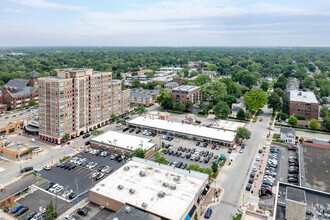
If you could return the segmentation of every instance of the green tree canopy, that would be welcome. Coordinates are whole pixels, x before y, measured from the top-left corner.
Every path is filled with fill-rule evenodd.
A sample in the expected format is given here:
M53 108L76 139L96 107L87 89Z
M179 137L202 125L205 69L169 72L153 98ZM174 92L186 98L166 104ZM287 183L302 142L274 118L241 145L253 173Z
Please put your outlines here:
M173 102L171 98L169 97L165 97L161 104L161 107L164 109L172 109L173 107Z
M290 116L289 121L288 119L288 124L293 127L298 127L299 123L298 125L298 119L294 116Z
M195 85L200 86L204 84L205 83L207 83L211 81L211 78L207 75L199 75L195 80Z
M321 126L320 125L319 121L315 119L311 119L309 122L309 128L314 129L320 129Z
M183 103L179 102L175 102L173 105L173 109L179 111L183 112L184 111L186 110L186 107Z
M219 100L223 100L225 96L227 93L226 89L226 85L224 83L217 79L215 79L210 82L210 83L206 88L206 92L215 102L219 102Z
M217 116L228 117L228 116L230 113L230 109L227 103L222 101L218 103L217 104L214 108L214 111Z
M328 107L326 106L322 106L320 110L320 117L322 117L324 119L327 115L328 111Z
M30 100L28 103L29 106L34 106L38 103L34 100Z
M133 157L143 158L144 159L146 154L146 150L145 150L141 148L138 148L134 150L131 155Z
M250 137L250 133L248 129L246 128L241 127L237 129L236 133L237 137L241 138L242 139L249 139Z
M147 109L146 108L142 106L137 106L139 107L135 108L135 112L140 115L143 115L147 113Z
M240 108L237 114L237 118L241 120L245 120L246 115L245 117L245 111L241 108Z
M272 92L268 98L268 107L273 109L273 112L278 111L282 109L282 105L283 105L281 98L274 92Z
M138 80L134 80L130 83L132 84L132 88L139 88L140 86L140 81Z
M267 103L267 94L261 89L254 89L249 92L245 93L244 97L244 101L249 107L250 111L254 112L261 108L263 108L266 103Z
M215 161L213 161L211 167L213 173L217 173L218 171L218 166Z
M192 109L193 105L192 101L188 100L185 106L186 110L189 111Z
M230 108L232 105L232 104L237 102L237 100L235 96L233 95L225 95L224 100L228 105Z
M171 98L171 95L166 91L168 90L162 89L160 90L159 91L159 96L157 98L156 102L160 104L161 104L166 97Z
M55 210L53 205L53 201L51 200L50 204L47 205L45 214L44 215L47 220L53 220L57 219L58 215L58 214Z
M260 88L266 92L268 91L269 85L266 81L262 81L261 86L260 84Z

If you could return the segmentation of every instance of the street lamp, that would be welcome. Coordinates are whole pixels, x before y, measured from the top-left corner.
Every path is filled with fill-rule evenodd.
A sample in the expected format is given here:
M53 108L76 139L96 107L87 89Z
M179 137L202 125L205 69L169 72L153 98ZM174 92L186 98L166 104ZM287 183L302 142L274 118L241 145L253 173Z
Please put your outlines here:
M77 201L76 204L78 204L78 180L79 179L75 178L76 190L77 197L76 200Z

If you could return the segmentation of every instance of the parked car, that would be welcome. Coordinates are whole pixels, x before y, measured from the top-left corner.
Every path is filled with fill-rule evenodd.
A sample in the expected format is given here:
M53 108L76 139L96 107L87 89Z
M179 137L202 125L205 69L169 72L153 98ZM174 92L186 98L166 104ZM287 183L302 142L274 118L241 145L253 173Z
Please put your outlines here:
M24 207L22 204L17 205L14 209L12 209L11 213L15 213Z
M82 137L85 139L89 137L90 135L91 134L87 133Z
M55 182L51 182L44 188L47 190L48 190L54 186L55 184Z
M252 186L251 184L247 184L246 189L246 191L250 191Z
M212 214L212 208L208 208L206 212L205 213L204 217L208 219L208 217L209 219Z
M136 129L133 128L129 130L129 133L131 133Z
M17 212L15 215L15 217L18 217L28 211L30 209L26 206L25 206L18 211Z
M84 216L85 216L89 213L88 212L87 210L83 208L79 208L76 213L79 215Z
M228 149L228 153L232 153L232 149L230 149L232 148Z
M28 213L24 219L25 220L29 220L34 217L37 213L34 211L30 211L32 212Z
M89 145L90 143L90 141L88 141L84 143L86 144L84 145Z
M51 166L47 165L46 165L42 168L47 171L51 170Z
M21 168L21 173L27 172L33 170L33 167L26 167L22 169Z
M124 127L123 132L127 132L125 131L129 130L129 128L125 128Z
M200 144L200 142L198 142L197 141L196 146L199 146Z
M254 178L249 178L249 181L247 181L251 184L254 182Z

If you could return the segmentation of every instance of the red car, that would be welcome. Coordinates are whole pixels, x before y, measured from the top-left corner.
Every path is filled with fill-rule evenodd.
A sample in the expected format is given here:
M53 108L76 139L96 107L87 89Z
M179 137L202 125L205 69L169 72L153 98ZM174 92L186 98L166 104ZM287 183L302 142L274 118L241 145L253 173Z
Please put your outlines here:
M216 147L216 145L212 145L211 149L215 149Z
M260 118L259 121L262 122L263 120L263 118Z
M181 145L178 149L178 151L181 151L182 150L182 146Z

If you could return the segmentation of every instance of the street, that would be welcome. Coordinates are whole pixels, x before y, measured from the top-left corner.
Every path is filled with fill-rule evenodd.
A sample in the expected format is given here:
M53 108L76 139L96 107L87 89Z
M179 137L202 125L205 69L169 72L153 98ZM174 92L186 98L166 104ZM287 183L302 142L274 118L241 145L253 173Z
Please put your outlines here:
M246 126L251 132L251 138L244 141L246 146L244 152L238 154L234 162L229 166L227 165L223 167L217 178L215 182L213 182L213 187L218 186L224 189L224 191L220 198L220 202L212 207L213 213L210 219L219 219L220 215L222 219L231 219L238 211L238 207L243 204L243 195L245 204L252 202L257 204L259 198L250 196L250 192L245 191L245 188L248 181L248 177L250 168L255 156L260 148L266 145L266 136L269 132L268 128L272 112L272 110L266 107L262 110L265 112L258 117L263 119L262 123L259 120L255 123L251 123ZM203 206L203 210L207 209Z

